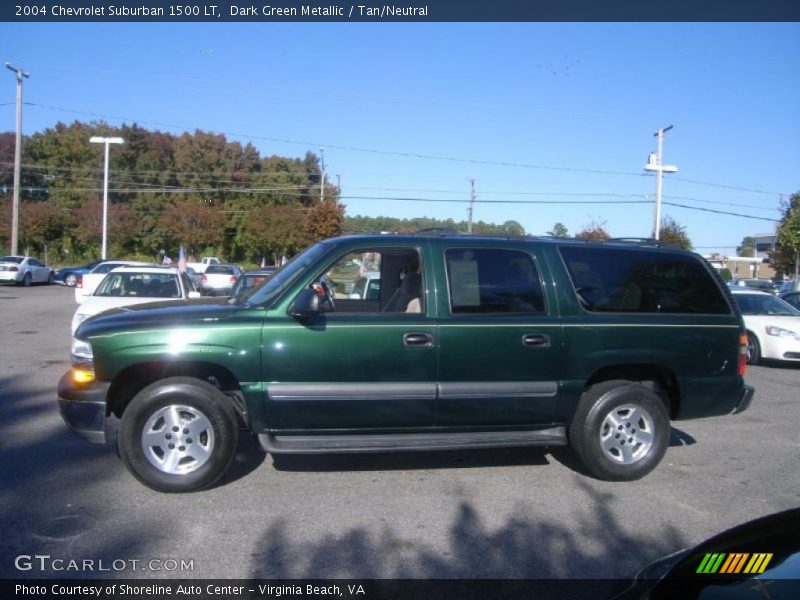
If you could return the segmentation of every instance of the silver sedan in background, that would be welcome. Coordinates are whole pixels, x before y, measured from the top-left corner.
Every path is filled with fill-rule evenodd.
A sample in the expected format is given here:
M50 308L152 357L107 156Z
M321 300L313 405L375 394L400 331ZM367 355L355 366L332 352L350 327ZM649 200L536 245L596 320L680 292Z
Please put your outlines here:
M0 258L0 282L13 282L19 285L28 286L34 283L53 283L54 271L34 258L23 256L5 256Z

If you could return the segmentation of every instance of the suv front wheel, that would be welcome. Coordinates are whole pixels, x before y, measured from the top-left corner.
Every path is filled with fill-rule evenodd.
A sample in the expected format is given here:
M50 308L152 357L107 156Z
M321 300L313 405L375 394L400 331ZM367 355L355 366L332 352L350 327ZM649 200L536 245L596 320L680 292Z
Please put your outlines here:
M614 481L627 481L639 479L654 469L664 456L669 442L669 418L665 404L657 394L640 384L622 380L613 380L591 386L583 395L569 430L569 437L571 446L590 473L600 479Z
M231 464L237 447L238 425L236 414L228 398L220 391L206 382L188 377L172 377L147 386L136 395L123 413L118 442L120 454L130 472L145 485L162 492L186 492L209 487L219 479Z

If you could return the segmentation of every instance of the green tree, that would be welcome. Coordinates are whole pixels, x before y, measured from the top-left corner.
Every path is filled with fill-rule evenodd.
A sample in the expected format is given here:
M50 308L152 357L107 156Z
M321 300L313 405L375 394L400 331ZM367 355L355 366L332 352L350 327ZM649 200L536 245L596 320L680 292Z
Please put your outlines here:
M673 245L686 250L692 250L692 244L686 232L686 228L682 226L670 216L666 216L662 219L659 231L659 241L663 243Z
M771 253L771 263L774 269L780 274L787 274L794 275L800 253L800 192L793 194L781 204L782 217L777 228L777 242L775 251Z
M743 239L740 245L736 247L736 252L737 256L744 257L755 257L755 239L746 235Z
M568 235L568 231L567 227L560 222L554 223L553 230L547 232L548 235L553 237L560 238L565 238L569 237Z

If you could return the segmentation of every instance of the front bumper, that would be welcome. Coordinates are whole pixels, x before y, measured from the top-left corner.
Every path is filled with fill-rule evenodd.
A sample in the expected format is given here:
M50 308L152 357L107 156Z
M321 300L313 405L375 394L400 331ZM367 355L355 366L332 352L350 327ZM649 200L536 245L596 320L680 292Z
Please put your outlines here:
M754 394L755 389L751 386L745 385L741 396L739 402L733 412L733 414L737 414L745 411L750 405L752 401Z
M69 371L60 380L58 386L58 396L60 411L63 419L74 433L91 442L98 443L105 443L106 439L105 431L106 409L106 397L110 386L109 382L95 382L85 385L74 384Z

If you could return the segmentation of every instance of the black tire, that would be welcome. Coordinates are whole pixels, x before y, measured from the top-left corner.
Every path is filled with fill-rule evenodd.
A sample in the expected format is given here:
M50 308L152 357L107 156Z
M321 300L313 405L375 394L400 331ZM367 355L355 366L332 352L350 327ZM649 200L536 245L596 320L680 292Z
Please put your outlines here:
M50 271L48 277L47 284L49 285L53 285L55 282L55 275L53 271Z
M22 286L27 287L31 286L32 278L30 271L23 276L22 285Z
M629 481L642 478L656 467L663 457L668 446L670 426L667 409L661 398L651 390L639 384L624 380L612 380L593 385L583 395L569 429L569 440L573 449L590 474L602 480L615 481Z
M235 457L238 437L238 423L236 414L230 400L216 388L200 380L189 377L172 377L147 386L134 397L123 413L118 438L119 452L128 470L140 481L154 490L173 493L194 491L212 486L225 472Z
M747 346L747 359L746 361L748 365L758 365L761 360L761 356L760 345L757 338L752 332L748 331L747 336L748 343Z
M67 273L64 277L64 282L67 287L74 287L76 284L77 280L77 276L73 273L69 272L71 273Z

